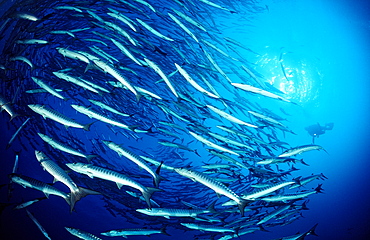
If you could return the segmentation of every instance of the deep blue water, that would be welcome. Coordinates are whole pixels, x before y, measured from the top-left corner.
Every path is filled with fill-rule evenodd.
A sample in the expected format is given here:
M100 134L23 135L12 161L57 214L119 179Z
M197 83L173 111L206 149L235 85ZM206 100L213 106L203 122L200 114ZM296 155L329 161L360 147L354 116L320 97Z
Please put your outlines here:
M21 115L11 120L5 109L1 114L1 184L8 184L16 153L20 151L18 173L49 183L53 182L53 177L40 166L34 154L35 150L43 151L66 171L65 163L82 162L86 160L55 149L44 143L36 133L44 133L85 153L100 155L91 162L96 165L124 173L146 186L154 186L148 173L104 145L100 140L109 140L120 144L137 154L152 157L170 166L185 167L190 164L199 172L201 164L222 162L207 152L207 148L187 132L160 125L159 121L174 122L189 130L189 124L199 123L217 133L228 135L214 127L221 124L241 130L261 140L287 142L289 148L312 143L312 139L304 128L313 124L334 122L334 128L314 141L328 151L312 151L299 155L309 166L298 163L293 165L300 170L278 181L287 181L299 176L323 173L328 179L315 181L299 190L310 190L323 183L324 193L308 196L308 211L301 211L303 217L286 226L269 226L280 221L272 219L264 226L269 232L256 231L239 239L274 239L306 231L318 222L315 235L306 239L370 239L370 211L367 200L370 196L368 184L369 138L369 68L370 4L366 1L256 1L212 1L231 10L235 13L217 9L195 0L186 2L187 10L174 1L147 1L157 10L156 14L147 7L134 1L127 1L140 8L143 12L121 3L99 1L72 3L43 2L39 5L32 2L6 2L1 5L2 12L0 49L2 57L0 64L8 70L1 70L1 96L15 103L11 105ZM74 239L63 227L75 227L108 240L99 233L114 229L147 227L157 229L165 225L170 236L160 234L152 235L150 239L192 239L203 234L202 238L209 239L211 235L183 227L180 222L195 222L189 218L151 218L138 213L134 209L145 208L146 204L126 194L125 190L136 191L129 187L118 190L114 184L104 180L92 179L72 171L68 173L77 184L103 193L105 195L87 196L76 203L75 212L70 213L68 204L60 197L52 196L28 208L53 239ZM232 125L229 121L210 119L204 108L185 102L201 118L197 119L176 106L176 98L164 82L154 83L162 78L152 68L139 66L121 53L116 46L102 36L94 35L91 30L119 39L141 61L145 57L157 63L167 75L176 70L174 63L181 64L197 82L202 82L200 75L206 77L222 97L238 105L227 112L260 126L264 126L242 108L266 114L270 110L285 119L281 122L296 134L284 133L274 125L258 130ZM153 199L163 207L186 208L178 200L184 200L204 209L217 198L216 209L221 211L228 198L223 196L218 199L214 191L177 174L162 169L160 174L169 180L161 182L160 187L164 192L153 193ZM61 56L54 48L61 47L74 51L80 50L94 54L90 48L93 44L120 60L113 65L132 69L135 73L121 68L120 72L133 84L153 92L164 98L162 102L142 97L138 103L131 92L113 87L105 82L117 79L95 68L84 72L87 63ZM98 121L92 124L90 131L65 127L30 110L28 104L44 104L84 124L95 121L72 109L71 104L91 106L87 99L102 101L131 115L127 118L110 113L92 104L92 109L129 125L140 125L138 129L154 131L151 133L136 133ZM0 239L43 239L42 235L23 209L14 211L12 205L5 208L1 215ZM210 53L220 67L233 82L249 84L261 89L261 85L240 68L240 64L245 65L262 81L281 91L279 95L297 104L289 103L237 90L215 69L206 57L200 46ZM168 12L185 21L173 12L173 8L179 10L197 20L208 29L208 34L186 22L197 38L207 40L240 61L235 61L219 53L201 41L200 45L169 18ZM12 193L9 200L7 185L1 187L1 203L18 203L42 197L44 193L12 183ZM71 67L69 74L83 78L108 89L111 93L96 94L55 77L52 72ZM223 103L198 92L177 73L171 78L178 92L190 91L201 106L209 104L225 110ZM134 47L126 37L90 22L99 22L87 14L86 9L95 10L99 16L118 24L133 36L140 45ZM30 79L35 76L44 80L53 87L63 89L61 94L71 99L64 101L46 93L28 94L26 90L40 88ZM231 176L242 179L229 185L238 194L251 191L250 184L258 181L245 169ZM139 29L137 33L107 15L108 7L119 10L131 18ZM166 36L174 38L173 42L155 36L134 19L140 18ZM159 144L159 140L173 141L198 151L200 157L191 151L179 150ZM18 45L15 40L28 38L49 40L49 45ZM191 120L186 122L164 112L157 106L161 103ZM34 22L14 17L16 12L27 12L44 19ZM8 141L29 115L31 117L9 148L5 149ZM54 30L72 30L86 27L90 29L74 33L75 38L65 34L50 34ZM53 6L78 5L83 11L82 15L71 10L54 10ZM9 60L16 56L26 56L35 66L33 70L24 62ZM268 154L260 144L244 139L245 143L257 148L261 155ZM245 213L250 219L273 209L265 207L258 212ZM240 218L240 213L222 214L226 222ZM162 127L178 135L180 140L158 131ZM224 37L238 41L250 51L229 42ZM59 182L53 186L68 193L68 188ZM279 163L279 169L288 170L293 164ZM99 39L109 45L83 40L87 38ZM274 154L282 153L283 148L271 149ZM249 101L233 98L237 93ZM244 154L250 157L261 157L256 153ZM183 59L173 46L180 51L189 62ZM232 68L245 78L239 79ZM147 237L129 236L129 240ZM263 85L264 90L273 92L267 85ZM200 86L209 90L204 81ZM269 139L264 133L275 134ZM276 164L270 168L277 172Z

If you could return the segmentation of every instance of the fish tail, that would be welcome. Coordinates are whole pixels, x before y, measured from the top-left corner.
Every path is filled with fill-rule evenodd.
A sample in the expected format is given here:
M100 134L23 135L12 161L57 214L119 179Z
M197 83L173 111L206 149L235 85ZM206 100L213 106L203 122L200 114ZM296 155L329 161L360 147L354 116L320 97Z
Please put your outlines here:
M159 183L163 180L167 180L167 179L157 174L156 173L156 177L152 180L154 181L154 185L157 187L159 187Z
M143 196L145 200L148 205L148 208L151 209L151 205L150 201L151 195L155 192L159 191L163 191L163 190L156 188L147 187L142 193Z
M311 235L318 236L315 232L315 230L318 224L316 224L308 231L307 235Z
M142 96L143 95L137 92L135 95L136 95L136 100L138 104L140 100Z
M78 187L78 191L74 191L70 193L70 204L69 202L70 208L71 213L74 209L75 203L81 199L82 198L88 195L97 195L102 193L85 188L81 187Z
M172 236L166 232L166 226L167 225L163 226L160 230L161 233L167 235L168 236Z
M127 127L132 131L136 131L134 130L141 126L142 125L132 125Z
M86 156L86 160L90 163L91 163L91 159L99 156L97 155L91 154L93 155L88 155Z
M95 122L91 122L91 123L84 125L83 128L85 131L90 131L90 126Z
M239 204L238 202L238 207L241 213L242 217L244 217L244 210L246 206L248 203L249 202L243 199L240 199Z
M11 116L10 121L12 121L15 117L22 116L21 114L15 114Z
M217 213L217 212L214 207L217 200L215 200L215 201L211 203L208 207L208 210L212 213Z
M159 175L161 167L163 163L163 161L162 161L156 170L154 180L153 178L154 184L157 188L159 187L159 183L164 180L168 180L167 179Z

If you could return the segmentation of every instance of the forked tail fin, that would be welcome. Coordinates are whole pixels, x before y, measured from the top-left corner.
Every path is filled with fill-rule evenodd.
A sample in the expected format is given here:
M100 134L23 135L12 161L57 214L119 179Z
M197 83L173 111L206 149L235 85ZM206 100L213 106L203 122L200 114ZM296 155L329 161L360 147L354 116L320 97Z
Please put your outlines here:
M82 198L88 195L98 195L102 193L85 188L81 187L78 187L78 191L71 192L70 195L69 201L70 209L71 213L74 209L75 203L81 199ZM68 200L66 198L66 200L68 204Z
M163 191L163 190L155 188L147 187L142 193L143 196L147 204L149 209L151 209L151 205L150 200L151 196L154 192Z

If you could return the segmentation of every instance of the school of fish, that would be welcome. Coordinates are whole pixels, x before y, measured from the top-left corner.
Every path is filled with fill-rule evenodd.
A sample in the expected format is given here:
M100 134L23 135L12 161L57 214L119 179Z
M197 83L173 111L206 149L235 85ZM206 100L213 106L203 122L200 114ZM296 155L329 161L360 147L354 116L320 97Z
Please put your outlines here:
M146 0L36 1L24 0L9 6L1 18L0 33L2 43L0 64L1 78L0 107L12 136L6 147L8 152L16 142L22 146L22 151L31 152L33 164L48 172L51 180L59 181L68 187L69 192L61 191L58 187L39 180L32 172L16 171L22 163L18 153L10 176L9 199L12 191L24 191L24 200L31 188L42 192L48 199L40 198L22 203L16 210L53 200L49 195L61 197L66 201L66 211L77 214L74 210L84 203L84 198L101 198L107 204L103 206L113 217L125 219L127 223L136 224L138 228L100 229L94 235L76 226L65 225L66 231L81 239L100 239L121 236L161 234L161 239L170 239L172 229L184 230L196 239L234 239L258 231L273 231L274 227L287 225L299 219L306 210L309 196L322 192L321 184L311 183L326 178L322 173L300 176L298 168L310 165L297 156L307 151L324 150L321 146L312 144L297 146L283 141L285 134L295 134L287 125L288 115L280 116L272 106L298 105L278 91L274 92L265 83L262 75L255 71L247 56L258 55L250 49L247 42L241 43L223 34L223 19L236 18L248 22L248 17L266 9L253 1L226 0ZM316 225L305 232L279 239L302 239L315 233ZM54 235L45 230L28 209L27 213L48 240ZM17 184L28 189L17 188Z

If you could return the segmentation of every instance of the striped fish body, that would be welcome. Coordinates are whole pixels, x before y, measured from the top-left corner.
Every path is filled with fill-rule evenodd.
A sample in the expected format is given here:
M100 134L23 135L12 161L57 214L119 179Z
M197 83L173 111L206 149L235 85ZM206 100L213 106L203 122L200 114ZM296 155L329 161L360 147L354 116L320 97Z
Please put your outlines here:
M94 177L114 182L116 183L119 190L123 185L128 186L134 188L138 190L142 193L150 209L151 205L150 202L150 198L153 192L160 191L159 189L146 187L122 174L114 171L89 164L77 163L69 163L65 165L74 171L83 174L87 175L91 178L95 178Z
M176 168L175 171L181 175L187 177L204 185L210 188L216 192L218 194L224 195L225 196L233 200L238 204L241 214L244 215L244 209L247 204L247 201L241 198L230 189L223 184L204 174L193 170L189 170L184 168Z
M94 118L98 120L115 126L123 128L127 130L133 130L136 128L129 126L128 126L122 123L109 118L99 113L94 111L89 108L84 107L79 105L71 105L75 110L81 113L86 115L91 118Z
M88 131L90 126L92 123L84 125L81 124L71 119L52 109L48 108L43 105L35 104L31 104L27 106L30 108L35 112L39 114L44 117L44 120L48 118L53 120L64 125L66 128L70 127L81 128L87 131Z
M92 160L90 159L97 156L95 155L86 155L72 148L71 147L59 142L48 136L44 134L38 133L37 133L44 141L54 148L67 153L77 156L85 158L89 161Z
M210 213L211 211L207 209L202 210L200 209L180 209L162 208L154 208L150 209L138 209L135 211L151 216L159 216L164 217L168 219L171 217L195 217L200 214L206 213Z
M66 193L50 185L38 180L34 179L30 177L17 174L11 174L11 181L16 183L26 188L27 187L38 190L42 192L48 197L49 195L53 195L62 197L64 199L69 203L69 195Z
M109 141L104 141L103 139L103 143L107 145L108 147L117 152L119 156L123 156L127 158L152 175L154 179L155 185L157 188L159 185L159 181L160 183L161 178L157 173L150 168L148 164L137 155L132 152L113 142Z
M55 178L55 180L60 181L66 185L70 190L72 192L76 192L78 191L78 187L65 171L56 163L53 161L42 152L36 150L35 153L37 160L40 162L41 166Z
M103 239L99 238L92 234L81 230L79 229L69 227L65 227L65 229L73 235L81 239L88 240L101 240Z
M162 230L148 229L121 229L117 230L112 230L107 232L101 233L101 235L113 237L116 236L121 236L126 238L128 236L132 236L134 235L141 236L143 236L141 235L148 236L152 234L161 233L167 234L161 229Z
M180 224L191 229L194 229L203 231L220 232L230 232L234 233L237 232L233 229L231 229L223 227L211 225L198 224L192 223L182 223Z
M310 144L312 145L304 145L296 147L289 149L278 156L279 157L288 157L300 154L304 152L315 150L319 150L323 149L324 151L326 150L322 147L318 145Z
M281 183L280 183L270 186L266 188L261 189L258 191L254 193L243 196L242 197L243 199L250 200L254 200L261 197L278 190L284 187L296 183L294 182L283 182Z

